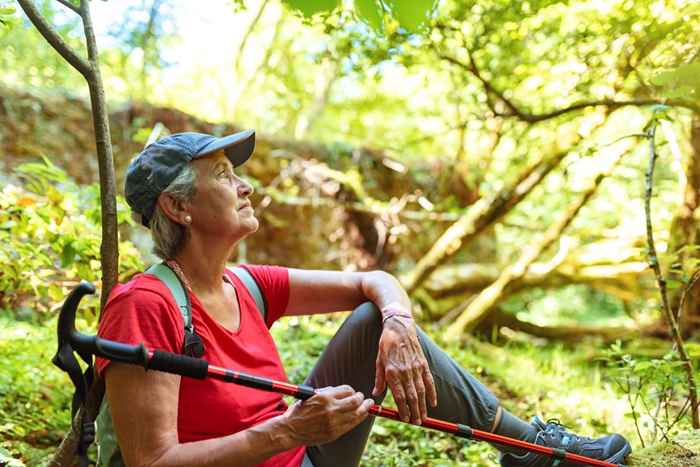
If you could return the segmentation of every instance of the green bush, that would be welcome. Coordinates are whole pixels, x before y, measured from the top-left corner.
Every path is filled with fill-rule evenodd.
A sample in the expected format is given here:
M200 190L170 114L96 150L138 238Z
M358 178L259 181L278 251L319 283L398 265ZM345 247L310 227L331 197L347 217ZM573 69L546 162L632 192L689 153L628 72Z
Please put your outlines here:
M82 279L97 283L100 278L100 254L101 234L99 186L95 185L79 186L61 169L46 159L40 163L22 164L16 171L24 183L20 186L8 183L0 193L0 294L0 308L15 310L19 316L37 318L57 309L70 289ZM120 281L143 269L143 264L139 253L131 242L120 242ZM121 197L118 201L118 220L120 225L131 224L128 207ZM93 296L84 308L95 313L98 300Z

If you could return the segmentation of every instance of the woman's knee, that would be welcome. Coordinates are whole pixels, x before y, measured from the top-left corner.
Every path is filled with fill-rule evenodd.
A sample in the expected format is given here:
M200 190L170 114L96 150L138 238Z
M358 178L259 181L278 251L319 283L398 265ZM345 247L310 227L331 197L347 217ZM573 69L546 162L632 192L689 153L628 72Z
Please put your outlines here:
M353 325L358 326L372 328L381 328L381 313L377 306L373 303L368 301L363 303L354 309L348 320L352 322Z

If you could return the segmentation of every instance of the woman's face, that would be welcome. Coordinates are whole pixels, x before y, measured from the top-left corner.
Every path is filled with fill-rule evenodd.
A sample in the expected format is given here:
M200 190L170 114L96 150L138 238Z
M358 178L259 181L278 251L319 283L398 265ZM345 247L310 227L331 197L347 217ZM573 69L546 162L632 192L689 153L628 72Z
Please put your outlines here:
M252 186L235 174L232 164L222 151L213 154L193 161L193 165L196 172L196 194L190 202L189 211L192 218L190 228L193 234L200 233L206 236L215 236L222 239L228 238L232 241L238 241L258 230L259 223L255 216L254 211L248 198L253 191Z

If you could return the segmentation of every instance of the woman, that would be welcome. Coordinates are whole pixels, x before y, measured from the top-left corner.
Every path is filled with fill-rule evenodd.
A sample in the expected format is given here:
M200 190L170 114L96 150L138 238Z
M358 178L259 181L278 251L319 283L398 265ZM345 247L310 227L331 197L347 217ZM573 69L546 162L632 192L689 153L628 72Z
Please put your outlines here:
M238 242L255 232L259 225L250 202L252 187L233 172L251 156L254 146L254 131L245 131L223 138L194 133L171 135L147 147L131 162L126 175L125 196L136 217L151 230L157 254L169 263L187 286L192 304L192 321L206 349L203 357L214 364L277 379L286 377L268 328L281 316L313 314L355 309L322 354L305 383L320 389L314 397L287 407L280 395L209 380L195 380L98 359L97 370L103 375L117 437L127 466L248 466L358 466L373 420L367 413L374 400L381 401L390 388L402 419L419 425L428 415L488 431L619 463L630 450L628 442L618 434L593 440L568 433L558 423L524 422L501 407L496 397L434 344L414 325L409 298L393 276L380 271L359 273L299 270L272 266L245 266L262 290L268 314L263 320L248 289L226 266ZM98 333L105 338L181 353L184 336L182 316L167 288L154 276L140 275L113 290ZM502 452L502 466L550 466L548 458L497 446Z

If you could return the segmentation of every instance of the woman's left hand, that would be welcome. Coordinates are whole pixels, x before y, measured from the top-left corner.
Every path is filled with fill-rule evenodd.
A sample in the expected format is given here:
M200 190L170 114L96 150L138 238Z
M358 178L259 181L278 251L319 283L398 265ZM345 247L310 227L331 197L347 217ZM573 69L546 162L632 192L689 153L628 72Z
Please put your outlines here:
M437 395L432 375L418 339L416 327L412 318L401 316L393 316L385 321L380 339L376 364L376 375L373 395L378 395L385 391L387 384L391 390L402 420L417 424L421 424L427 417L427 406L428 402L434 408L437 404Z

